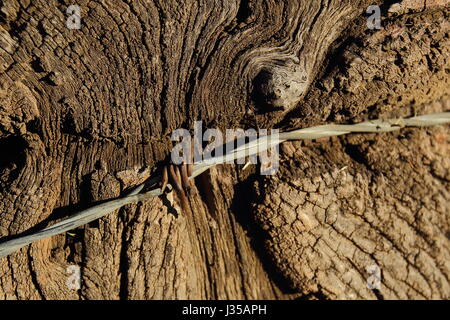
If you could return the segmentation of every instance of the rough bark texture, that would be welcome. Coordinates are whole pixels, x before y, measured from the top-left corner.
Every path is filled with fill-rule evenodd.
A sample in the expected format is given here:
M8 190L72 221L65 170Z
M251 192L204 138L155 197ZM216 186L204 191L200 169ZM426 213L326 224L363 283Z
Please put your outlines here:
M192 128L193 121L202 119L206 128L279 127L285 130L329 122L351 122L373 117L403 116L448 110L450 96L449 1L389 1L347 0L310 0L94 1L76 0L81 9L81 30L72 30L66 27L66 9L73 1L0 1L0 237L5 238L69 215L95 201L117 197L127 188L143 181L171 153L170 133L177 128ZM234 165L218 166L198 179L187 209L182 209L175 194L128 206L75 231L37 242L0 261L0 299L201 299L384 298L450 298L450 132L448 126L425 129L409 129L394 134L360 135L283 145L281 169L275 176L262 177ZM384 27L380 30L367 30L365 10L370 5L381 4ZM367 289L367 267L375 265L381 269L382 281L380 290ZM72 291L67 285L67 266L81 266L81 289Z

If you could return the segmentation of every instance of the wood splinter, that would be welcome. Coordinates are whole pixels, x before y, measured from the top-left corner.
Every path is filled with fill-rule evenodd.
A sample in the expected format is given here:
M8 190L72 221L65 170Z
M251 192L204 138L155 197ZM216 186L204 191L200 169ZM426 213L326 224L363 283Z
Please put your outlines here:
M189 195L192 186L192 182L189 178L192 174L192 164L183 163L179 166L172 164L166 165L163 169L160 184L162 192L164 192L166 188L169 182L174 188L178 192L185 195Z

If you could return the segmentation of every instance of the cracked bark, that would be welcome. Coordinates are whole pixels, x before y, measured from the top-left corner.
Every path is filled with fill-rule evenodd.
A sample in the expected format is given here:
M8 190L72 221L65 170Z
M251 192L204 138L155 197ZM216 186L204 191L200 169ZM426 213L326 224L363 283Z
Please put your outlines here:
M369 117L400 116L448 110L449 80L449 11L445 1L383 3L383 30L367 31L365 9L375 1L185 1L76 1L81 8L81 30L67 29L66 1L7 1L0 2L0 221L0 237L4 238L68 215L97 201L117 196L126 188L139 183L171 152L170 133L178 127L191 128L195 120L202 119L206 126L222 128L251 127L290 129L328 122L360 121ZM17 299L211 299L372 298L449 298L449 165L450 135L447 127L406 130L396 134L360 135L284 145L280 171L273 177L261 177L234 166L220 166L198 179L187 209L183 211L175 194L122 208L98 221L69 233L37 242L0 261L0 298ZM382 272L382 286L377 292L367 289L367 266L378 265ZM68 265L81 266L82 288L76 292L66 286Z

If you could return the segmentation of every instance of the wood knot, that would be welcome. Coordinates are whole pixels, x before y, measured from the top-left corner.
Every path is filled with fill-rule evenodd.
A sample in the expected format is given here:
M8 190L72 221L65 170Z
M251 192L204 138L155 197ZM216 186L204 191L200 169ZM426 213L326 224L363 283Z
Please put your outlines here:
M261 69L253 81L253 92L252 97L256 105L259 112L263 113L281 110L286 112L292 109L300 102L306 91L309 84L307 71L299 64L294 62L289 62L285 63L274 63Z

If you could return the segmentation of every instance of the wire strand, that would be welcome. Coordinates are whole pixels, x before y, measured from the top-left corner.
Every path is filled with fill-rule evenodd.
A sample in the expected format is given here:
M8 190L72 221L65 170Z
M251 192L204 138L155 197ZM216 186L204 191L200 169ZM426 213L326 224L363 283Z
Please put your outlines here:
M406 127L424 127L450 123L450 112L443 112L402 119L378 120L368 121L356 124L345 125L333 124L318 126L263 136L239 147L224 155L215 157L194 163L192 174L188 179L192 179L216 165L226 163L260 153L286 141L293 140L313 139L336 136L352 133L366 133L391 132ZM33 242L63 233L98 219L120 208L125 205L143 201L162 194L161 188L157 188L141 193L145 186L151 186L158 182L161 177L154 177L150 181L140 184L127 194L121 197L107 201L76 213L72 216L36 232L23 236L19 236L10 240L0 243L0 258L8 255Z

